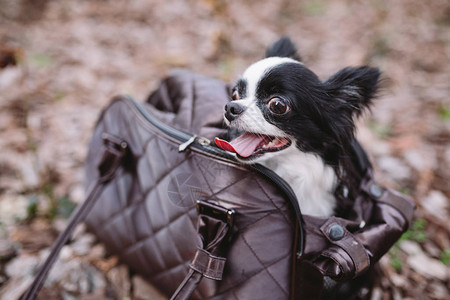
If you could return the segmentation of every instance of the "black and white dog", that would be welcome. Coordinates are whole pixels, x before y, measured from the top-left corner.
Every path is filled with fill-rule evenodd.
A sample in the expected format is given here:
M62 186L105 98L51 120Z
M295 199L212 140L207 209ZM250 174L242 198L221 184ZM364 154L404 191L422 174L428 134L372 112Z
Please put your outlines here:
M247 68L232 90L232 101L226 105L224 117L227 125L244 133L230 142L216 139L216 144L223 149L234 152L242 163L260 163L273 170L291 185L298 198L302 213L315 216L330 216L336 213L337 205L352 195L357 186L361 176L350 158L351 144L354 137L355 124L353 120L369 107L377 91L380 80L380 73L378 69L365 66L344 68L323 82L301 62L295 46L288 37L284 37L266 50L266 57Z

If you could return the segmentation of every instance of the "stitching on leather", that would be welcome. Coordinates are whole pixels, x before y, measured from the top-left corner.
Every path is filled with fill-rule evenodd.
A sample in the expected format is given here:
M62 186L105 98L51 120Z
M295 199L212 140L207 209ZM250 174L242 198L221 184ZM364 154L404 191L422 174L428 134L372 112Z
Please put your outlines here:
M163 253L160 246L157 238L156 237L157 234L163 230L167 228L167 231L169 228L171 223L169 219L169 223L162 227L156 231L152 230L152 234L144 238L143 243L144 243L151 239L152 239L154 243L156 248L157 248L159 253ZM145 213L145 217L147 221L147 222L152 228L151 224L150 217L150 212L148 211L147 204L146 206L144 202ZM167 268L167 264L163 259L162 261L165 269ZM175 218L174 221L183 216L185 214L181 214ZM180 256L181 260L183 259ZM159 202L161 202L160 199Z
M161 231L168 227L171 223L177 220L181 217L189 213L189 212L195 207L189 208L182 213L178 215L173 219L169 219L168 223L164 226L155 231L152 230L151 234L140 239L135 239L135 244L141 244L150 238L155 236ZM122 209L118 212L111 218L115 219L126 213L127 210L130 210L139 204L146 201L146 197L143 197L143 199L129 206ZM100 232L104 231L112 225L114 220L108 220L99 231ZM150 214L144 202L144 207L146 211L145 216L149 225L152 224L149 219ZM128 253L134 245L125 248L121 253ZM195 229L195 225L190 217L188 217L192 224ZM161 246L157 245L159 250ZM162 207L161 203L160 204Z
M147 266L152 265L149 262L149 260L145 254L145 251L144 253L143 248L138 248L137 251L134 252L133 255L137 256L140 261L143 262L142 266ZM148 272L148 268L147 270L144 270L144 272ZM123 258L124 256L121 256L121 260Z
M129 214L126 213L126 210L124 210L123 218L127 231L133 234L134 235L130 238L132 243L137 239L136 236L136 231L133 226L131 226L129 218ZM117 178L117 183L115 186L117 195L121 195L119 188L120 184L119 183L120 180L125 180L124 177L126 176L126 173L124 173L125 176L121 176L120 178ZM119 200L119 206L123 204L122 203L121 199L117 199Z
M245 237L243 233L241 236L244 242L249 248L254 255L258 261L267 272L272 279L280 288L287 296L288 294L288 292L284 290L284 289L281 285L275 278L261 260L253 248L248 242Z
M111 222L112 223L114 219L125 211L132 208L133 207L142 202L145 201L146 197L145 196L149 194L151 190L156 188L159 182L167 176L175 169L180 166L185 162L188 160L183 160L182 162L171 169L162 177L161 176L161 180L158 180L158 183L156 183L146 191L141 194L144 195L143 199L142 199L137 202L136 202L129 206L127 206L121 209L117 212L111 216L110 215L109 219L98 225L102 227L108 226ZM142 186L141 189L142 191Z
M183 213L171 220L164 226L155 231L152 231L152 234L145 237L134 242L137 243L144 243L150 238L154 237L169 226L170 224L171 223L186 215ZM150 226L151 224L149 220L149 213L146 205L143 206L145 206L146 214L145 213L148 222L149 222ZM128 247L126 247L122 253L124 253L128 251L132 246ZM188 213L190 211L189 209ZM190 216L189 219L191 219Z
M281 210L281 208L276 205L273 200L268 194L261 184L260 183L258 179L256 177L256 182L260 188L276 209L283 217L288 224L293 228L292 220L289 220L285 214ZM287 201L285 201L285 204L281 207L286 207Z
M185 267L186 271L184 275L187 274L187 273L189 269L190 260L189 260L182 263L164 270L164 271L149 276L148 281L157 280L159 279L156 279L162 276L166 276L168 274L165 274L177 268L184 267Z
M109 227L108 226L107 231L108 235L111 236L113 245L116 250L116 251L120 252L120 246L121 244L119 240L118 239L119 237L115 233L113 229L115 228L110 228L113 226ZM113 232L111 235L109 232L111 229Z
M182 262L183 260L182 255L181 255L176 243L174 242L173 235L170 230L171 224L170 226L170 222L166 227L168 232L169 232L170 237L171 237L170 241L173 243L171 244L175 247L171 247L171 248L176 250L173 252L177 253L178 257L175 259L179 262ZM160 250L160 253L163 253L159 245L158 239L155 238L154 240L156 245L158 245L158 249ZM179 265L179 263L176 264Z
M289 257L290 258L291 253L288 253L288 254L276 260L272 263L255 272L249 274L249 276L245 278L241 281L237 282L226 289L215 295L215 296L219 296L224 294L233 289L245 283L249 280L256 276L270 267ZM281 290L284 292L284 289Z
M203 179L206 183L210 191L210 193L213 194L213 190L208 181L203 173L204 172L200 172L201 176L202 174ZM197 160L198 159L194 156L193 155L193 159L198 168L201 170L199 163ZM211 194L211 197L210 198L214 197Z
M129 206L126 206L122 208L114 214L110 216L109 217L108 219L98 224L98 227L105 227L112 223L117 216L121 214L129 208L131 208L143 201L145 200L145 196L144 198L135 203ZM115 182L121 178L124 174L124 172L122 168L120 169L121 173L121 174L116 175L116 177L112 183ZM140 187L140 191L143 191L142 187L138 180L138 183ZM148 142L150 142L155 137L151 137ZM149 193L142 193L142 195L146 195ZM101 195L100 198L104 198L104 195ZM144 147L143 153L145 153L145 149ZM130 196L132 195L127 195Z
M167 225L160 228L160 229L156 231L156 232L152 230L152 234L151 234L144 239L143 244L149 240L152 239L155 245L155 246L160 254L163 253L160 246L157 238L156 237L157 234L168 226L170 224L165 224ZM144 202L145 216L146 219L148 224L152 227L151 225L150 216L150 212L148 211L147 204L146 206ZM167 267L167 265L165 261L166 260L162 260L164 268L165 270Z
M137 238L135 227L130 225L131 220L129 220L130 216L130 213L127 213L125 210L123 216L123 217L126 228L129 233L132 234L132 237L130 237L131 242L135 241L137 239L136 236Z
M166 226L168 232L171 238L172 244L175 245L175 251L173 252L177 253L177 261L183 261L183 258L181 253L177 246L177 244L175 243L173 238L174 236L171 230L172 225L170 224L173 224L173 221L170 221L170 217L169 216L169 220ZM188 215L187 217L184 212L182 215L183 216L185 216L190 219ZM177 219L179 219L178 217Z
M254 273L250 274L248 278L245 278L245 280L236 284L230 287L232 288L243 283L244 283L249 280L253 277L257 275L264 270L275 264L279 262L283 259L289 256L289 254L288 254L277 260L265 267L264 266L260 261L262 269ZM183 265L187 263L188 265L190 262L190 260L186 261L188 262L184 262L165 270L159 273L157 273L153 275L149 278L150 282L153 279L160 277L174 269ZM247 241L245 239L244 241L249 248L254 254L254 250L250 248ZM145 242L150 238L151 238L155 235L147 237L142 241ZM283 292L286 293L286 291L280 286L278 282L276 282ZM161 254L160 246L155 242ZM269 275L273 279L274 279L268 270L267 271ZM162 227L158 232L165 228L166 227ZM146 213L146 217L148 220L148 213ZM246 226L247 229L250 226ZM147 207L144 208L147 210ZM191 218L188 219L192 220ZM270 214L265 215L266 216ZM277 211L272 211L275 212ZM259 257L258 260L259 261Z
M207 251L201 248L198 248L189 266L192 269L202 274L206 278L217 280L222 280L223 272L224 267L226 262L226 258L213 255Z
M166 140L162 140L162 138L161 137L157 137L155 140L155 143L158 148L159 151L159 155L163 158L162 161L169 161L171 160L167 158L166 154L165 154L167 150L168 149L161 149L163 148L161 147L172 148L172 145L168 145L166 142ZM178 153L179 157L181 157L182 153ZM161 143L165 144L162 146ZM173 147L174 149L176 148L174 147ZM161 160L160 158L159 160Z
M276 210L271 210L270 212L258 218L254 221L241 228L240 229L238 232L242 232L251 226L260 221L260 220L265 218L277 212Z
M252 278L260 273L265 270L264 268L250 275L249 277L238 283L238 285L234 285L232 286L237 286L243 284L249 280L253 279ZM142 190L128 196L132 196L136 198L137 198L141 197L144 199L140 199L137 203L134 203L132 207L134 207L138 204L141 203L146 200L146 197L142 197L143 196L139 193L143 190L141 189ZM152 131L153 137L147 141L145 142L146 146L144 150L149 146L147 146L155 137L160 138L161 136L156 133L154 133L152 129ZM257 222L261 219L270 215L276 212L275 210L274 210L260 218L254 222L245 227L246 228L247 228ZM217 193L212 194L211 197L212 197L223 191L225 189L230 187L234 184L240 181L235 181L237 182L231 184L227 187L221 190ZM267 268L279 262L285 258L286 257L282 257L271 264L267 266ZM147 236L145 239L142 239L144 242L152 238L154 238L155 234ZM148 222L149 220L150 215L148 214L148 210L147 206L145 206L146 212L146 218ZM115 215L117 215L121 213L126 213L127 211L126 209L122 209ZM166 227L164 227L160 228L157 232L158 232L171 225L167 223ZM193 218L189 216L187 216L187 217L193 225ZM149 188L145 193L146 196L148 196L148 193L152 190ZM174 219L175 220L176 220L180 217L184 215L185 214L181 214ZM171 270L175 268L183 265L183 264L179 265L169 269ZM155 185L152 189L158 189L158 187L155 183ZM199 162L195 159L195 163L199 166ZM181 162L178 166L182 165L182 163L187 160L186 159ZM237 300L237 297L232 289L232 291L233 295L234 295ZM245 180L249 175L239 180ZM188 209L187 211L188 213L192 211L192 209ZM141 252L143 252L142 247L141 249L136 249ZM206 179L205 182L209 185L209 182ZM147 256L143 255L146 260L147 260ZM140 156L139 158L141 159L145 159ZM168 145L170 141L166 141ZM160 146L161 142L160 143L159 141L158 146ZM283 215L284 219L287 215ZM212 193L212 190L210 186L209 187ZM165 141L164 137L161 138ZM196 157L196 159L201 160L200 159ZM245 243L248 244L247 240ZM272 199L270 199L272 201L272 205L273 203ZM272 275L268 272L270 276ZM156 275L152 277L153 279ZM205 176L202 173L203 177ZM147 160L147 164L148 166L148 162ZM163 176L166 177L167 175ZM191 156L194 157L196 156ZM258 183L260 186L259 182Z
M130 188L128 191L126 187L127 184L123 182L126 182L129 176L131 181L132 183L131 174L127 174L128 176L121 176L117 181L117 193L119 196L117 197L121 197L117 200L119 200L120 205L127 205L127 201Z
M196 208L192 207L193 208L189 208L175 218L170 220L165 226L163 226L156 231L152 230L151 234L139 240L134 242L135 244L128 247L124 249L122 253L123 255L128 254L135 249L139 249L138 247L145 243L152 238L156 247L159 251L159 253L164 253L161 251L161 247L157 241L156 236L158 233L165 229L169 230L170 225L181 217L186 216L189 220L194 228L196 227L192 219L189 215L190 211L194 210ZM147 207L144 202L145 217L149 225L151 225L150 218L149 219L150 214ZM176 266L183 265L183 260L181 254L180 256L180 263ZM145 259L148 261L147 255L144 255ZM164 261L163 262L163 266L167 267ZM176 246L178 253L179 254L179 250ZM147 264L150 265L152 264Z
M216 196L223 191L227 189L241 181L246 179L250 176L248 175L244 176L246 177L240 178L237 181L233 182L225 187L214 193L211 187L208 182L208 181L202 171L201 173L203 178L206 182L210 190L211 194L212 195L208 195L209 198L212 198ZM194 155L194 160L200 170L202 170L196 157Z
M286 217L281 211L273 202L271 198L267 195L266 191L263 190L264 193L269 199L272 203L275 209L260 218L259 218L253 222L242 228L240 229L243 230L249 227L263 218L272 214L278 211L282 214L284 219L286 219ZM212 194L207 197L212 198L226 189L239 182L239 181L247 179L252 174L249 174L226 187L222 189L215 193L213 193L212 189L209 184L204 175L203 172L199 172L201 173L209 188ZM198 162L196 157L194 156L193 156L198 168L201 169ZM292 221L289 220L289 223L292 228ZM256 179L257 184L261 187L260 183ZM228 201L223 201L226 202Z
M111 227L114 223L115 220L122 215L126 223L127 223L126 218L127 211L129 211L133 208L146 200L146 196L154 189L158 192L158 188L159 182L165 178L169 174L178 167L182 165L188 159L185 159L170 169L151 187L141 195L137 193L133 196L137 198L140 196L144 196L140 201L124 207L118 211L106 221L99 225L103 228L99 232L104 231ZM156 248L162 253L161 248L158 241L155 237L159 232L166 228L170 233L170 223L189 213L190 209L186 209L185 212L179 215L175 218L169 221L168 223L152 234L145 237L138 241L137 241L135 232L132 244L123 251L117 251L123 255L129 255L133 249L136 253L144 251L137 245L141 245L153 238L153 241ZM149 165L149 163L145 156L146 156L148 147L151 142L154 141L159 150L158 154L162 154L161 146L158 140L159 136L152 132L152 136L144 143L145 145L142 150L142 156L139 156L139 159L144 159L149 169L153 169ZM147 206L144 203L144 207L146 211L145 216L147 220L148 224L150 224ZM195 229L195 223L194 225L191 217L187 216L187 217ZM142 254L144 260L148 261L147 256ZM177 252L180 257L179 249L175 246ZM130 232L129 227L127 224L127 231ZM182 263L175 266L175 267L183 265ZM142 185L140 191L144 191ZM153 179L156 175L152 173ZM130 130L129 125L127 130ZM118 241L115 241L116 246ZM118 192L117 187L116 188L116 192ZM119 180L123 177L117 179ZM138 182L139 186L140 182ZM121 203L119 203L120 207ZM164 261L163 264L165 266Z
M142 185L141 188L147 196L149 192L157 186L159 182L156 181L157 177L155 175L155 171L153 167L152 169L151 162L151 161L156 154L159 158L162 154L160 153L162 152L159 146L158 142L158 138L155 134L155 137L151 140L152 144L156 147L152 147L152 151L151 149L149 154L148 151L150 149L149 144L146 145L144 149L144 155L143 159L145 164L148 167L144 169L149 172L150 172L153 183L153 186L150 182L150 185L146 190ZM158 181L165 177L166 176L161 176L158 180Z
M173 138L171 140L170 136L169 136L165 134L160 130L149 123L147 119L137 110L133 103L130 102L126 100L120 100L122 101L124 105L128 106L128 109L130 109L135 112L133 116L134 117L138 120L139 120L141 126L142 126L151 133L159 137L163 138L172 144L177 145L180 143L175 142Z
M188 153L187 153L185 158L180 162L174 166L172 167L166 172L162 175L161 175L159 179L155 181L154 185L145 190L142 189L144 195L148 195L149 191L159 185L159 183L163 180L171 173L177 168L190 159L191 159L192 155ZM146 161L148 165L148 161L146 159ZM154 175L153 173L152 175ZM150 168L151 170L151 167Z

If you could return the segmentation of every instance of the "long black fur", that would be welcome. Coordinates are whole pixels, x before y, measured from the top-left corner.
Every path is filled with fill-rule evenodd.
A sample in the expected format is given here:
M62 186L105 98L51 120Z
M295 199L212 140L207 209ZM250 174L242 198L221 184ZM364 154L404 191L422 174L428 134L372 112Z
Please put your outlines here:
M298 53L297 48L290 38L286 36L284 36L281 38L271 46L270 47L266 49L266 53L265 57L288 57L296 60L301 61L301 57Z
M355 125L354 119L361 115L363 111L369 108L379 87L380 77L380 70L366 66L344 68L323 82L310 70L302 64L294 63L284 63L273 68L264 75L259 82L257 92L258 105L267 121L273 124L295 138L299 149L305 152L311 152L320 156L326 163L334 168L339 180L335 195L343 206L338 207L337 215L345 214L345 208L349 203L343 192L344 187L348 189L350 198L354 196L362 175L357 168L351 158L352 152L351 144L354 138ZM267 49L266 56L290 57L299 60L296 47L289 38L284 37ZM291 109L287 114L281 116L270 113L265 104L267 99L275 95L287 101Z

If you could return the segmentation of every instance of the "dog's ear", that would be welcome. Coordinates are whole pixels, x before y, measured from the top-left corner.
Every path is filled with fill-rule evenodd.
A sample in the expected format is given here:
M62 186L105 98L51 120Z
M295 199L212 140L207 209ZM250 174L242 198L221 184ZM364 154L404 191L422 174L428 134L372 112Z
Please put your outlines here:
M281 37L281 38L268 48L266 50L265 58L272 57L286 57L294 59L298 61L302 61L297 51L297 48L290 38L286 36Z
M361 67L349 67L341 70L332 76L325 82L327 94L332 96L334 101L335 100L339 102L338 107L348 112L353 116L359 116L365 109L370 107L373 99L375 97L380 85L380 73L379 69L365 66Z
M341 70L324 82L326 95L328 104L322 112L329 114L328 119L333 120L329 124L331 130L339 141L339 144L345 144L352 140L355 127L354 118L360 115L364 110L369 108L376 94L380 84L380 71L376 68L364 66L362 67L349 67Z

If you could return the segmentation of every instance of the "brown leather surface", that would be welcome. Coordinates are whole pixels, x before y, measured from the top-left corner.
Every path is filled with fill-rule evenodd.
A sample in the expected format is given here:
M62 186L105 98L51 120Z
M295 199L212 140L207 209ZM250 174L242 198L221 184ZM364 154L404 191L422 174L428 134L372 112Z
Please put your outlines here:
M189 264L199 245L196 229L197 215L194 204L195 199L211 200L223 206L236 209L234 238L228 250L228 257L223 280L219 282L205 278L194 293L195 298L205 298L218 295L214 298L251 299L288 299L294 223L291 211L279 191L271 184L245 169L189 151L178 153L178 145L162 136L152 133L145 121L137 117L135 109L124 100L113 103L97 128L92 142L90 158L88 165L88 181L92 181L97 175L95 169L89 167L96 164L102 146L98 142L98 136L103 132L126 137L135 156L136 175L123 171L118 174L113 184L107 186L88 217L87 223L92 231L114 252L119 254L122 260L153 283L168 295L172 294L188 272ZM174 184L182 180L187 180L190 194L178 202ZM186 191L185 186L178 186L182 191Z
M337 280L347 280L360 275L379 260L400 237L407 229L412 217L411 213L414 209L414 204L404 195L386 188L381 197L377 197L369 192L360 194L355 201L353 209L354 214L351 219L345 219L333 217L327 219L304 216L305 224L305 247L303 259L309 260L325 275ZM343 228L345 233L341 240L334 241L330 238L329 227L335 223ZM366 187L374 182L370 170L361 183L361 191L367 191ZM409 214L409 218L404 217Z
M104 112L94 132L86 164L86 186L98 177L96 168L103 151L101 136L105 132L126 140L134 156L105 189L86 220L88 226L111 251L120 255L121 259L167 294L171 295L189 271L189 264L201 243L196 230L197 216L194 200L207 200L236 211L232 237L228 244L223 280L203 279L193 296L197 298L226 299L286 299L290 296L294 249L295 216L293 211L278 188L258 174L244 168L189 149L180 153L176 141L155 130L130 101L123 97L115 100ZM304 216L305 240L304 255L298 259L294 283L302 286L303 293L317 288L316 280L309 285L302 265L312 266L322 274L337 280L349 279L359 275L376 262L395 242L406 229L410 220L401 212L384 197L382 202L364 192L355 201L350 221L336 217L329 219ZM170 126L211 140L216 136L225 136L227 131L223 127L222 117L223 107L229 98L227 86L221 82L186 71L179 71L165 80L144 106L147 112ZM332 223L342 226L346 234L339 240L330 239L329 227ZM410 210L413 205L404 198L403 207Z

